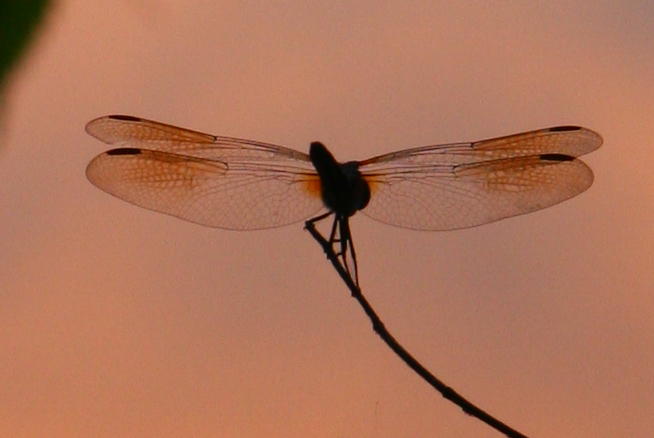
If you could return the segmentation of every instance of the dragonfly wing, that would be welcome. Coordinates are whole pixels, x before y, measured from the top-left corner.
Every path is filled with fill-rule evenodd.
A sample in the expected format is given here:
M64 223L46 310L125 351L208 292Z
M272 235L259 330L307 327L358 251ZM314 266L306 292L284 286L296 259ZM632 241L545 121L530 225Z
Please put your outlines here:
M87 133L108 144L118 146L124 146L171 152L202 158L207 158L225 161L236 160L248 158L269 159L276 161L285 160L311 162L307 154L282 146L250 140L207 134L158 122L131 116L117 115L110 115L97 118L87 123L86 128Z
M372 218L392 225L421 230L447 230L471 227L549 207L581 193L591 185L593 180L592 170L576 157L598 148L602 141L599 135L587 129L574 127L557 127L477 142L422 147L380 156L361 163L360 170L371 187L372 194L370 202L363 212Z
M600 147L602 143L602 136L591 130L576 126L560 126L473 142L458 143L426 146L403 150L378 156L361 162L361 170L374 169L377 165L385 167L400 166L407 164L440 164L451 165L471 163L487 160L556 153L578 157L588 153Z
M246 140L213 136L127 116L110 116L94 120L87 125L87 131L107 143L122 146L99 155L90 162L86 171L88 179L99 188L117 197L142 207L172 215L193 222L208 226L236 230L248 230L275 227L300 221L322 210L319 179L307 155L289 148Z

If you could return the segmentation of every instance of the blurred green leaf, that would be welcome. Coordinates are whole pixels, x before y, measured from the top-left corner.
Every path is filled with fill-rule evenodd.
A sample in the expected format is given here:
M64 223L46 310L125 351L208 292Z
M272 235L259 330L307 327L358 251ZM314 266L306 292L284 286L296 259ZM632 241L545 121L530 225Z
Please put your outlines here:
M50 0L0 0L0 93L6 84L9 72L24 52L38 24L42 19L47 8L50 3Z

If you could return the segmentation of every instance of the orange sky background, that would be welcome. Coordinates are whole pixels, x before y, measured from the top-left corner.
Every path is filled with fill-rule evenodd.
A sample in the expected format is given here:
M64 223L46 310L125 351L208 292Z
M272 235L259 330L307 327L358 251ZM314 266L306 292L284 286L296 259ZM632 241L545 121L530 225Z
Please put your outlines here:
M388 350L301 224L266 231L232 232L206 228L132 206L95 189L84 177L85 165L107 147L83 132L86 121L112 112L135 115L211 133L268 141L306 151L311 141L321 140L342 160L359 159L413 146L480 139L562 124L581 124L604 135L603 147L583 159L595 170L595 184L580 197L543 211L468 230L444 233L416 232L382 225L358 214L352 221L363 290L397 338L441 379L508 424L534 437L648 437L654 429L654 204L653 199L654 5L650 2L499 2L367 1L347 2L127 1L98 2L59 0L9 88L0 156L0 301L0 437L65 437L492 437L501 436L437 394Z

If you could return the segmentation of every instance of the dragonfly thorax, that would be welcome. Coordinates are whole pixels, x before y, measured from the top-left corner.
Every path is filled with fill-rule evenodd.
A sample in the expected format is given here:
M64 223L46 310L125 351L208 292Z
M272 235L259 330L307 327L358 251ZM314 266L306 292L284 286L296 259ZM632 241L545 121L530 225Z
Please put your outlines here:
M322 143L312 142L310 149L311 160L319 175L321 184L321 195L325 206L337 214L349 217L357 211L366 207L370 199L370 190L368 185L359 170L359 163L355 161L344 163L338 163Z

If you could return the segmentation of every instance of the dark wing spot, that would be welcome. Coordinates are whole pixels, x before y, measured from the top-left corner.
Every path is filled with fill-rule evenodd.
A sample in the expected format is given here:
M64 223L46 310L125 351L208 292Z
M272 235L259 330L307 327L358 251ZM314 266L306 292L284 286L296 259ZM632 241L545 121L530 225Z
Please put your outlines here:
M538 157L542 160L553 161L571 161L575 159L574 157L568 155L552 153L553 154L543 154Z
M137 117L136 117L125 115L111 115L107 117L114 120L131 121L140 121L143 120Z
M112 149L106 152L107 155L137 155L141 153L141 149L135 148L115 148L117 149Z
M552 132L573 131L582 129L578 126L557 126L559 127L555 127L549 128L549 131Z

